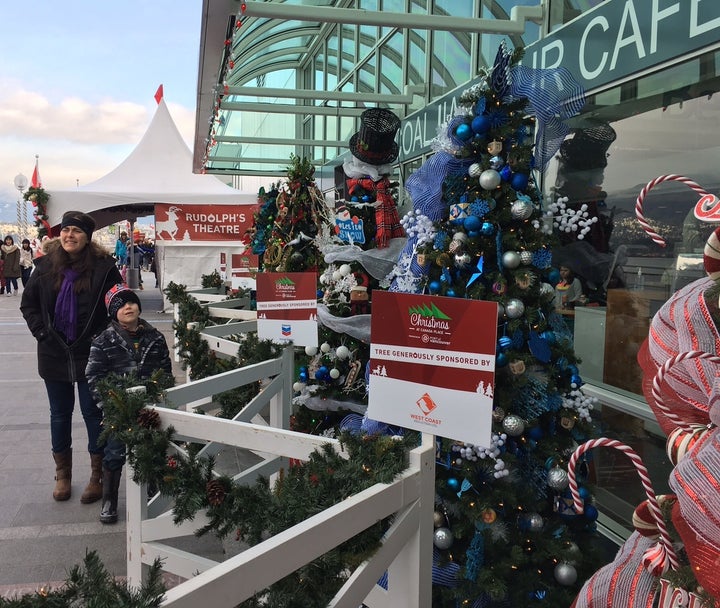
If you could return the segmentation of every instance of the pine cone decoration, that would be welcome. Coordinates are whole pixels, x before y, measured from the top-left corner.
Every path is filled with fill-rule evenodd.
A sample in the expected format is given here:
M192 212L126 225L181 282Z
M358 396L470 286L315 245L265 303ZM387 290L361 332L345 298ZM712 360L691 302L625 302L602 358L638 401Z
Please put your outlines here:
M220 481L216 480L211 480L206 485L206 492L209 504L213 506L218 506L224 501L226 494L226 489Z
M155 429L159 428L161 423L159 414L154 410L144 408L140 410L137 416L137 421L140 426L147 429Z

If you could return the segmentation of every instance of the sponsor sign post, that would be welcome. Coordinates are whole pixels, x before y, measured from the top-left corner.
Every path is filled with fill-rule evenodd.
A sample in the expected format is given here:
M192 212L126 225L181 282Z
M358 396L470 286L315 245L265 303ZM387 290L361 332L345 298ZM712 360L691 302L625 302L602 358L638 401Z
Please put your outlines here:
M318 346L317 313L317 273L303 272L305 273L261 273L256 276L257 290L257 327L259 340L267 339L280 343L293 343L299 346Z
M491 439L497 323L497 303L424 295L376 291L373 295L373 313L371 321L371 347L369 369L369 395L368 418L481 446L490 446Z

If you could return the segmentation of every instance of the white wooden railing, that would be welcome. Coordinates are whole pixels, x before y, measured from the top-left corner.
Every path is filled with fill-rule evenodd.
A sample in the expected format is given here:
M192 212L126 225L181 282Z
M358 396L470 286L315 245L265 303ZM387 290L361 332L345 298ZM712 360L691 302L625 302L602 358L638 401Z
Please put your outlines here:
M166 541L192 535L208 521L201 512L192 521L174 525L171 502L158 496L148 503L144 488L132 482L132 470L126 476L127 500L127 584L138 588L149 565L160 557L163 570L186 580L168 590L162 604L163 608L194 608L200 605L231 608L383 519L393 515L393 522L376 554L352 573L328 606L358 608L362 603L370 608L429 608L431 604L431 584L435 451L434 436L424 435L420 446L410 452L409 467L392 483L375 485L262 542L220 562L173 547ZM233 476L234 483L253 483L259 475L271 478L289 464L289 459L307 460L311 453L328 443L343 456L343 449L337 440L288 431L294 367L292 347L287 347L281 357L174 387L167 392L167 399L176 409L156 407L163 427L173 426L176 431L174 449L182 452L181 442L206 443L199 455L209 457L228 447L248 450L260 457L259 463ZM190 412L211 402L212 395L256 381L263 381L264 389L231 420ZM238 343L223 337L253 330L256 323L247 321L205 328L202 335L221 357L237 354ZM375 584L387 572L387 589Z

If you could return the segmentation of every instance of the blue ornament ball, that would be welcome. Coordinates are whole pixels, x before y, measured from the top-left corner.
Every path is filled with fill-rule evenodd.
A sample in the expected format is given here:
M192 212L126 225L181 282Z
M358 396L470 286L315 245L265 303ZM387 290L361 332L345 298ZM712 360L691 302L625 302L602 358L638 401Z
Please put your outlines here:
M369 202L370 202L370 196L366 194L361 197L362 202L366 203Z
M308 378L308 373L306 372L300 372L299 375L299 381L303 382L307 382Z
M495 229L494 225L490 222L483 222L480 231L482 235L486 236L490 236L494 234L495 230ZM559 275L559 270L558 273Z
M561 278L560 274L559 269L555 268L551 269L548 275L548 279L550 284L554 286L555 285L556 285L560 282Z
M545 340L548 344L552 345L556 344L557 340L557 338L554 332L549 330L544 330L540 335L541 338Z
M441 283L438 281L431 281L428 286L429 292L429 293L434 295L439 293L441 289Z
M469 230L467 233L469 238L475 238L480 235L480 231L476 230Z
M354 203L360 202L359 197L357 195L353 195L350 200L352 201L350 202L356 202Z
M456 295L454 289L450 288L446 290L445 295L445 296L450 297L455 297Z
M587 520L592 521L596 521L599 515L598 509L593 505L584 505L584 516Z
M498 347L500 350L504 350L508 348L512 345L512 339L507 336L503 336L498 339Z
M472 131L470 126L466 123L462 123L456 128L455 133L456 137L462 141L468 141L472 136Z
M569 364L567 370L572 374L579 374L579 371L576 365L572 364Z
M479 217L475 216L467 216L463 221L463 225L466 230L470 231L478 230L482 227L482 222Z
M517 191L523 192L527 189L529 181L529 176L525 174L521 173L513 173L510 183L513 189Z
M584 500L587 500L590 496L590 492L588 488L584 486L580 486L578 489L578 493L580 497Z
M501 367L505 367L508 363L508 358L506 354L501 352L496 355L496 366Z
M324 296L324 292L321 290L317 290L316 295L317 298L319 299L323 297Z
M489 130L490 126L490 122L487 116L481 115L477 115L473 120L471 124L472 131L477 134L485 134Z
M460 486L459 480L456 478L452 477L447 480L447 486L453 490L457 490Z
M504 165L499 171L500 176L502 180L502 181L507 182L511 179L512 175L512 171L509 165Z
M574 373L571 377L571 384L577 385L575 386L578 387L582 386L583 382L580 376Z

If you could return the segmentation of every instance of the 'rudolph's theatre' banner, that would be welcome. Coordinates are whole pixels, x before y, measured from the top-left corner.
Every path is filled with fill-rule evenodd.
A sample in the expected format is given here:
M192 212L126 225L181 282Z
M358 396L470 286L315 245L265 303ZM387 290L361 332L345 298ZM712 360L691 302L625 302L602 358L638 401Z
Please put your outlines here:
M253 205L235 205L189 204L183 205L155 204L156 241L187 243L229 241L238 244L253 222Z

